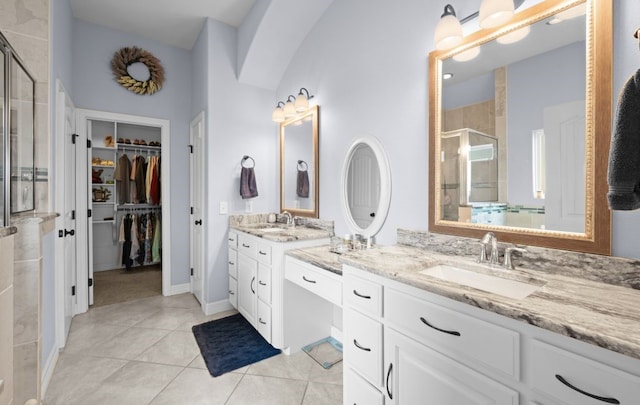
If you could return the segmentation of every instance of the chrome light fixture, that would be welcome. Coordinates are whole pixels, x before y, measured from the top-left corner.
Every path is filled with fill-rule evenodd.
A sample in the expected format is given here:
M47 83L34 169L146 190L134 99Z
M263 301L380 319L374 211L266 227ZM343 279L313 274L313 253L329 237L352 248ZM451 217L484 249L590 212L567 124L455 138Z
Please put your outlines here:
M298 96L289 95L286 101L287 102L279 101L272 114L272 122L282 122L305 112L309 109L309 100L313 98L313 97L306 88L301 88L299 91Z
M457 19L455 11L452 5L448 4L444 7L444 12L435 29L434 39L436 50L443 50L450 49L461 43L463 39L463 30L460 21Z

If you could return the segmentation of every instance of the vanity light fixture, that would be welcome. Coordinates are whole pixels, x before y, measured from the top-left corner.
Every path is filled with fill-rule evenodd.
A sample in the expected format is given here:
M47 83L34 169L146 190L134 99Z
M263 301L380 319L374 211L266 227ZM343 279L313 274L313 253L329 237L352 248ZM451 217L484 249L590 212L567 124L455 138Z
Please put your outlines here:
M285 119L284 111L283 108L285 104L281 101L279 101L277 105L272 114L272 121L275 122L283 122Z
M514 14L516 10L525 0L483 0L479 11L469 15L459 20L457 19L454 7L450 4L446 5L440 20L436 26L434 36L435 49L440 50L450 49L461 43L463 39L462 24L479 16L479 25L483 28L489 28L501 25L508 21Z
M305 88L301 88L297 97L293 95L289 95L286 101L287 102L279 101L272 114L272 121L280 123L304 112L308 111L309 107L309 100L315 97Z

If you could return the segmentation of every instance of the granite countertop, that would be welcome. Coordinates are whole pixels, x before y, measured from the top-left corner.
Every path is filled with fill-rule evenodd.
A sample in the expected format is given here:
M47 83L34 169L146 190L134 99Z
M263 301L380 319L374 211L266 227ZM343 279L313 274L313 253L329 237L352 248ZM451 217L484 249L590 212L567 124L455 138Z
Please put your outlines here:
M285 224L273 223L254 223L250 224L231 224L230 228L240 231L268 240L276 242L289 242L301 240L307 240L327 238L332 237L332 232L327 230L308 226L301 226L289 227Z
M10 227L6 227L0 228L0 238L6 237L14 234L17 232L17 228L14 226L8 226Z
M348 255L349 253L340 254L332 252L330 245L322 245L313 247L289 250L284 253L289 256L290 256L336 274L342 275L342 263L340 259L343 255Z
M395 245L341 255L339 262L455 300L614 351L640 360L640 291L636 289L594 281L583 278L526 269L506 270L477 264L470 258L447 255L405 245ZM420 271L438 264L448 264L463 268L476 269L489 273L498 273L501 277L545 285L524 299L513 299L421 274Z
M27 211L29 212L20 213L11 215L11 224L19 224L28 222L32 221L43 222L47 222L53 220L59 216L59 214L54 212L45 212Z

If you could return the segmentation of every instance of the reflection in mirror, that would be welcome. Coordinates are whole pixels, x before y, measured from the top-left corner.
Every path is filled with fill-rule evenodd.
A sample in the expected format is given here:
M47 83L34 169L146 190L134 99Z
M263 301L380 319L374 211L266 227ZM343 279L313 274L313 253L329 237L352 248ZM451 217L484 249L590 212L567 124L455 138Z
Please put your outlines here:
M304 113L296 116L280 124L281 170L281 211L287 210L295 215L303 216L318 217L318 106L314 106Z
M375 236L380 230L386 219L389 207L391 195L391 180L389 163L382 145L376 138L367 136L355 140L347 153L343 167L342 176L342 197L343 207L349 228L353 233L360 234L366 237Z
M606 207L606 199L595 190L606 186L606 180L598 179L606 170L599 157L606 156L610 135L611 49L611 2L587 0L549 0L535 5L517 14L512 23L494 30L481 31L468 37L461 46L450 51L433 51L430 56L431 77L430 90L431 169L435 176L431 178L430 230L465 235L476 235L489 229L503 232L501 239L604 253L610 253L610 215ZM553 243L565 239L567 244Z

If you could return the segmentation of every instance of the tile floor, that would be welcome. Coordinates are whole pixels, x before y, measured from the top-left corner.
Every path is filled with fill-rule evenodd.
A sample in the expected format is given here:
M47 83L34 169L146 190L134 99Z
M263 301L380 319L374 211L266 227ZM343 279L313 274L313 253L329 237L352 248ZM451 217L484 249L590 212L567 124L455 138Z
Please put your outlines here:
M282 354L215 378L209 375L191 331L191 326L236 313L228 312L207 316L203 315L197 302L190 293L169 297L159 296L96 308L74 318L66 347L60 356L44 399L44 405L69 405L80 404L103 405L195 405L199 404L258 405L266 404L283 405L333 405L342 403L342 362L326 371L303 352L288 356Z

